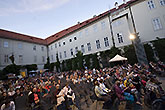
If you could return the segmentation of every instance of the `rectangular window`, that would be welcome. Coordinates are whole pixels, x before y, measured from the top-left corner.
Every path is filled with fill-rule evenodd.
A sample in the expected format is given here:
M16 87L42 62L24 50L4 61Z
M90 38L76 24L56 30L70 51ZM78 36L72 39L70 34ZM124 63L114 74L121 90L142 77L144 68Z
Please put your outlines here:
M81 52L84 53L85 53L84 45L81 45Z
M64 58L68 57L67 56L66 51L64 51Z
M75 47L75 53L79 52L78 51L78 47Z
M88 34L88 29L85 29L85 34L88 35L89 33Z
M97 32L97 25L96 23L93 27L94 32Z
M59 41L59 47L61 47L61 43Z
M73 49L70 49L71 56L73 56Z
M4 63L8 63L9 61L8 55L5 55L4 58Z
M34 62L37 62L37 56L34 56Z
M41 47L41 50L44 51L44 47Z
M117 33L118 42L121 43L123 43L123 37L121 33Z
M19 63L23 63L23 55L19 55Z
M109 42L108 37L105 37L104 39L105 47L108 47L109 46Z
M4 48L9 47L9 45L7 41L4 41L4 47L6 47Z
M57 48L57 44L55 44L55 48Z
M59 54L60 59L62 59L62 54L63 53L59 52L60 56Z
M102 21L101 24L102 29L105 29L105 21Z
M150 9L154 9L155 8L155 4L154 4L153 0L149 0L148 3L149 10Z
M91 51L91 45L92 44L88 43L87 44L88 51Z
M51 50L53 50L53 46L51 46Z
M165 6L165 0L159 0L161 6Z
M55 60L54 59L52 54L51 57L51 61Z
M153 26L154 26L154 30L157 30L162 29L162 26L159 18L156 18L152 20Z
M100 41L98 40L96 40L96 48L99 49L101 48L100 43Z
M18 49L22 49L22 44L20 43L18 43Z
M42 56L42 62L45 62L45 58L46 57Z
M36 50L36 46L33 46L33 50L37 51Z

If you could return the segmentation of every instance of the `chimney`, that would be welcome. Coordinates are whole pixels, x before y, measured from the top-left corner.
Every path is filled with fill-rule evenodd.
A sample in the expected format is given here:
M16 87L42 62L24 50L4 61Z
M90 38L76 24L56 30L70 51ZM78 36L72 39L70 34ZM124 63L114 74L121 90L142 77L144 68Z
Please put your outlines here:
M80 24L79 20L77 23L78 24Z
M118 9L119 7L118 6L118 2L115 2L115 8Z
M127 2L127 0L123 0L123 3L126 4Z

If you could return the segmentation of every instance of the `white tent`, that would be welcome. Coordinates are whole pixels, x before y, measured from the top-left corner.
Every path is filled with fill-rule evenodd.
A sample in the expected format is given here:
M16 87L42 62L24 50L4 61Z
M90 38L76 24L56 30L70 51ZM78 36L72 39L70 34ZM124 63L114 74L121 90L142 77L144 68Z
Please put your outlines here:
M128 59L117 54L114 58L110 59L109 62L110 62L123 61Z

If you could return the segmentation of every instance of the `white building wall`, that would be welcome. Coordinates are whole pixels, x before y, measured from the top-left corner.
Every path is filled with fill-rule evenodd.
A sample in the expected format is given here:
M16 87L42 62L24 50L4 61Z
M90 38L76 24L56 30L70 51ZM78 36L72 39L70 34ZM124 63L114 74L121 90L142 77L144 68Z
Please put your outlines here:
M7 60L10 62L6 63L4 62L5 58L5 55L8 55L9 58L13 53L14 54L15 62L18 65L24 65L33 64L37 64L38 68L38 69L42 69L44 64L46 63L47 53L47 49L45 45L35 44L36 43L31 43L20 41L8 39L0 38L0 69L1 69L10 64L11 64L11 63L10 59ZM21 63L19 60L19 55L22 55L23 57L23 59ZM5 41L8 42L8 47L4 47L4 43ZM34 56L37 56L37 60L35 63L34 60ZM18 44L21 44L22 46L22 48L20 48L19 49ZM45 59L44 63L43 60L42 56L46 57L45 58ZM36 46L36 51L34 50L33 49L34 46ZM41 47L44 47L44 51L42 51Z
M62 59L59 60L63 60L67 59L72 58L70 50L71 48L73 49L73 53L74 55L76 54L75 49L75 47L78 47L78 50L81 50L81 45L84 45L85 52L84 55L94 53L101 51L103 51L111 48L113 44L112 42L112 38L110 34L110 29L108 17L106 17L102 19L79 30L53 43L49 45L49 52L50 60L51 62L55 62L56 60L55 56L58 51L58 56L60 56L59 54L61 51L62 55ZM104 38L107 37L108 37L109 42L109 46L107 47L105 47ZM101 48L99 49L96 48L96 40L99 40ZM87 48L87 43L90 43L91 45L91 51L88 51ZM64 58L64 51L66 51L68 57ZM58 46L59 42L61 43L61 47ZM74 40L74 37L78 38L76 39L78 40ZM57 44L57 48L55 48L55 44ZM65 40L65 45L63 45L63 43ZM103 26L101 25L105 23L105 25ZM70 39L72 39L72 42L70 42ZM97 27L94 29L95 25ZM53 61L52 58L52 54L53 56ZM52 45L52 50L51 48Z
M161 38L165 38L165 16L164 18L165 14L165 5L163 6L161 6L159 1L161 0L153 0L153 2L155 6L155 8L151 9L149 8L148 3L149 0L145 0L145 1L138 3L137 4L132 6L132 10L134 18L136 24L137 32L139 32L140 37L142 41L143 42L152 41L150 40L155 40L157 36L158 37ZM154 30L153 21L154 18L159 18L162 26L162 28L158 30Z

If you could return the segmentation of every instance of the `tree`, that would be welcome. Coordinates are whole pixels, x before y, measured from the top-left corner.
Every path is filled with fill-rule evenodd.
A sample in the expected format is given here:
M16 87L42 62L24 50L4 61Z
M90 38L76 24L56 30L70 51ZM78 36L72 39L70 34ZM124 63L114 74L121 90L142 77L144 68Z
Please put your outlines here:
M11 60L12 64L14 64L15 59L13 54L8 58Z
M50 69L50 60L48 56L47 58L47 62L44 66L44 69Z
M161 61L165 62L165 50L164 52L165 46L165 39L156 38L158 39L154 41L152 41L155 48Z
M15 64L11 64L7 66L3 69L3 71L5 75L9 73L13 73L14 74L19 75L20 73L21 66Z
M77 58L75 57L76 58L72 58L72 69L74 70L78 69L78 67Z
M72 70L72 59L67 59L66 62L66 70L68 71Z
M88 69L91 69L91 62L90 58L91 60L91 55L90 54L85 56L84 55L85 63L85 67L86 65Z
M80 51L78 51L76 55L76 60L78 68L76 69L83 69L83 53Z
M128 57L128 62L131 64L137 63L137 59L134 47L133 45L128 45L130 46L125 46L124 49L124 54L127 59Z
M95 54L90 55L92 56L92 68L100 69L98 68L100 68L99 63L99 61L97 57L97 56L96 52Z
M55 63L56 67L56 69L58 72L61 71L60 63L59 58L57 53L56 56L57 62Z

